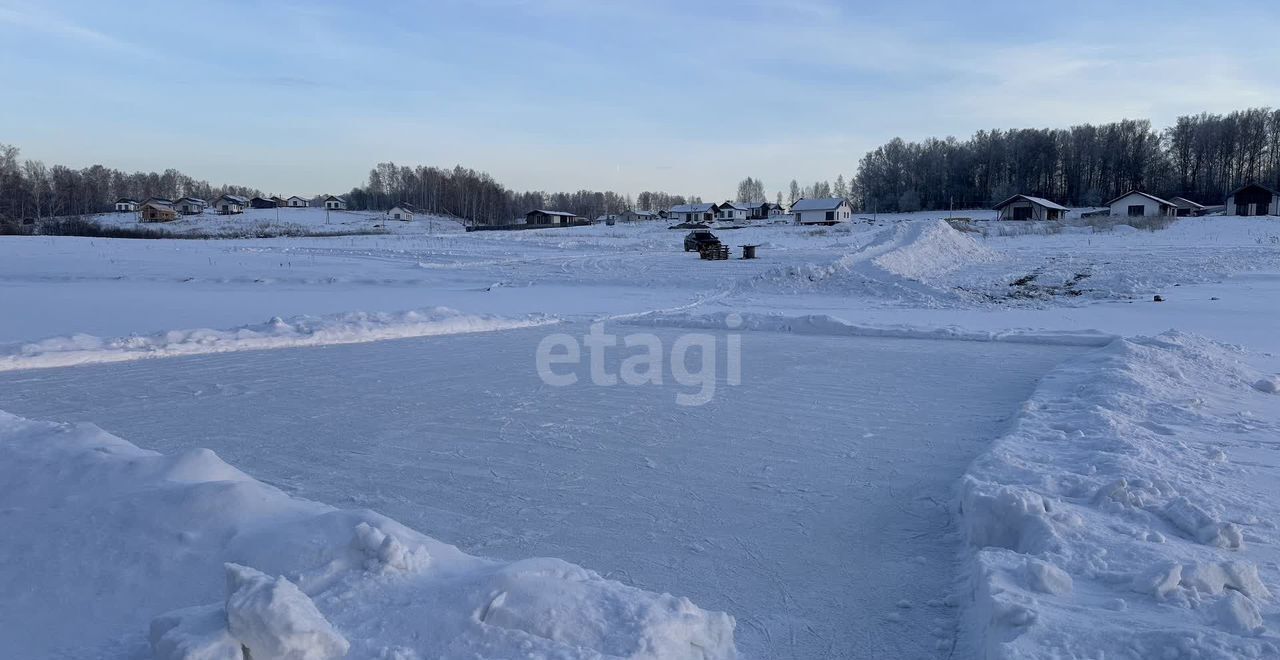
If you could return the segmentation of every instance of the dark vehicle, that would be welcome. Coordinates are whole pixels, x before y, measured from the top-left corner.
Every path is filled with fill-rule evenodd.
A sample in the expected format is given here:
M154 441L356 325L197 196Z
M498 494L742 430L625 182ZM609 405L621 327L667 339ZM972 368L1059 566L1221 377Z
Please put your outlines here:
M706 246L716 246L720 245L720 240L707 229L698 229L688 233L685 237L684 242L684 249L686 252L694 250L700 250Z

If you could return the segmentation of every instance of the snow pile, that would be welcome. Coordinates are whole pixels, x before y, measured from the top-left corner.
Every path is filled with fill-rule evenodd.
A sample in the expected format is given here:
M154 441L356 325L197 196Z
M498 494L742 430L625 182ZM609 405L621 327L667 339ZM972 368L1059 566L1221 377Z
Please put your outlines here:
M917 325L876 325L858 324L825 314L793 316L777 314L723 312L707 314L684 312L660 312L617 318L613 320L630 325L700 329L710 330L784 332L813 335L879 337L914 339L938 339L986 342L1002 342L1094 347L1107 345L1116 339L1115 335L1091 331L1057 331L1018 329L994 331L970 330L957 326L929 327Z
M205 449L167 456L144 450L89 425L72 426L26 420L0 412L0 511L7 539L0 547L0 648L13 657L178 658L295 658L299 660L335 658L540 657L733 658L734 619L726 614L703 611L684 598L649 593L605 579L591 571L552 558L507 563L473 557L370 511L343 510L291 497L236 470Z
M864 296L925 306L952 305L964 301L965 295L945 279L946 275L970 265L995 261L998 254L977 242L972 236L956 231L943 220L927 220L892 225L876 233L868 243L826 265L805 264L779 267L737 283L739 290L773 292L822 292Z
M19 344L0 345L0 371L125 361L150 358L254 350L356 343L393 339L503 330L557 323L556 319L541 314L515 318L465 314L445 307L393 313L373 313L359 312L320 316L275 317L264 323L227 330L199 329L175 330L150 334L106 339L83 334Z
M1172 332L1153 338L1119 340L1057 369L1045 378L1013 429L971 467L960 488L961 525L970 550L969 576L974 591L965 614L975 655L992 658L1146 658L1150 657L1259 658L1280 655L1276 594L1280 592L1280 468L1274 459L1280 449L1280 399L1254 389L1259 374L1248 365L1248 354L1193 336Z

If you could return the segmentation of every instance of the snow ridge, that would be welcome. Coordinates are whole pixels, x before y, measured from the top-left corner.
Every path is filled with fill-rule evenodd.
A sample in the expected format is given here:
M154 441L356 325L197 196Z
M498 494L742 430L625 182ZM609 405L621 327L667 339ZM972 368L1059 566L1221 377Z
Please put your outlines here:
M613 320L629 325L717 330L780 332L834 336L883 337L893 338L1022 343L1071 346L1101 347L1113 342L1117 336L1095 331L1057 331L1026 329L1016 329L997 331L968 330L958 326L930 327L904 324L890 325L873 325L853 323L830 315L821 314L796 316L779 314L722 312L703 314L688 312L653 312Z
M163 660L225 659L264 658L329 659L436 658L440 657L679 658L727 659L735 657L733 617L700 609L686 599L640 591L555 558L502 562L474 557L368 510L344 510L292 497L235 469L206 449L170 456L143 450L96 427L31 421L0 412L0 469L7 543L0 545L0 620L6 657L138 658L148 654Z
M559 322L556 318L540 314L516 318L463 314L446 306L393 313L356 312L322 316L275 317L263 323L226 330L202 329L173 330L147 335L107 338L81 334L19 344L0 345L0 371L58 367L186 355L369 342L392 339L492 331L545 325Z
M1270 466L1280 442L1280 398L1251 386L1258 378L1241 350L1173 331L1154 338L1119 340L1059 367L1045 378L1012 430L972 465L959 488L960 524L966 540L971 594L964 616L976 657L1013 659L1078 657L1137 658L1162 657L1233 658L1275 657L1280 651L1280 637L1264 623L1280 614L1273 596L1280 587L1280 510L1270 489L1280 482L1280 469Z

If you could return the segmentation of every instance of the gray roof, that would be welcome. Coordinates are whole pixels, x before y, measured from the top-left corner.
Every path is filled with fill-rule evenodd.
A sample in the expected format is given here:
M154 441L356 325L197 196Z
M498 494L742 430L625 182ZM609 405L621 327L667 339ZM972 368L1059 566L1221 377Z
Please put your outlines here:
M700 213L713 212L718 206L713 203L703 203L699 204L691 204L677 205L670 208L670 213Z
M156 200L150 200L142 204L142 206L151 206L165 210L173 211L175 210L171 202Z
M1065 207L1043 198L1017 194L998 204L994 208L998 210L1015 202L1020 200L1030 202L1037 205L1054 210L1066 211L1070 210Z
M823 198L807 199L801 198L791 205L792 212L801 211L825 211L837 209L847 201L842 198Z
M1136 190L1131 190L1107 202L1105 206L1109 206L1126 197L1135 194L1148 198L1164 206L1174 207L1179 206L1174 203L1144 192Z
M1169 200L1179 207L1183 207L1197 209L1201 209L1206 208L1206 206L1183 197L1174 197Z
M220 197L215 201L220 201L224 199L242 205L247 203L249 201L245 197L234 195L229 194L225 194Z
M528 215L538 213L552 216L569 217L577 217L576 214L568 212L546 210L540 209L535 209L525 214Z

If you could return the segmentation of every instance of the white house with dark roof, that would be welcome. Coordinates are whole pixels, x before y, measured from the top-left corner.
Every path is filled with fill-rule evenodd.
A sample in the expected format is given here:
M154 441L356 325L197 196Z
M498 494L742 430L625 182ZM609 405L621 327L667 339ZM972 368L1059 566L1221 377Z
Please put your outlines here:
M334 195L327 195L324 200L324 208L327 210L347 210L347 203L345 199Z
M137 211L139 205L139 201L129 198L122 198L117 200L114 205L114 210L117 212L133 212Z
M410 221L413 219L414 211L413 207L408 204L402 203L391 208L387 213L387 218L394 220Z
M994 209L999 213L998 220L1019 220L1023 221L1040 220L1064 220L1068 208L1043 198L1017 194L995 205Z
M1110 210L1111 217L1174 217L1177 212L1177 205L1172 202L1141 191L1134 190L1126 193L1106 203Z
M310 200L295 195L287 198L285 205L289 208L307 208L310 204Z
M719 221L732 222L739 222L746 221L750 215L750 209L748 205L730 201L727 201L719 205L715 213L715 219Z
M681 223L709 223L714 220L719 207L715 203L680 204L670 208L668 217Z
M225 194L215 200L214 206L219 214L226 215L242 213L248 204L248 199L237 195Z
M819 198L809 199L801 198L791 205L791 210L797 224L834 224L838 222L847 221L852 217L852 208L848 201L842 198Z

